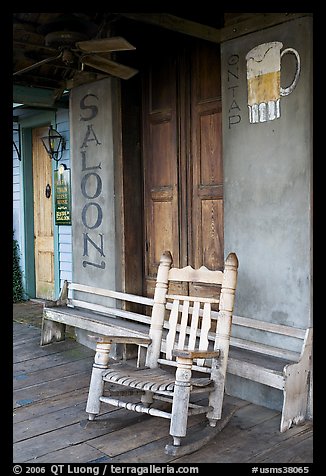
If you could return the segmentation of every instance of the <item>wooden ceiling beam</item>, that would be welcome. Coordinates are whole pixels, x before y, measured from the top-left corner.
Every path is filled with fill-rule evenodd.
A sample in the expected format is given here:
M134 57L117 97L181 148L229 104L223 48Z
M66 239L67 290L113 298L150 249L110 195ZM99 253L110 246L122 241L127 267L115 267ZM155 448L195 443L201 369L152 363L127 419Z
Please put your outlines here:
M65 80L62 78L57 78L41 75L34 73L24 74L15 76L14 84L26 86L30 86L29 85L42 88L48 88L52 89L54 88L58 88L64 85Z
M221 29L221 42L222 42L238 37L260 30L267 28L289 21L305 16L311 16L311 13L293 13L253 13L251 17L241 20L241 15L238 21L234 21L234 24L231 20L229 25Z
M182 18L166 13L118 13L118 15L134 20L150 24L194 37L209 41L215 43L220 43L220 30L215 28Z
M215 43L221 43L230 39L251 33L258 30L276 25L281 23L299 18L303 16L310 16L312 13L254 13L249 17L245 17L242 21L240 16L238 21L230 21L228 25L220 29L218 29L166 13L119 13L118 15L140 22L151 24L157 26L195 37Z
M55 99L56 91L52 89L48 89L33 87L29 87L18 85L13 85L13 102L38 107L46 107L54 105Z

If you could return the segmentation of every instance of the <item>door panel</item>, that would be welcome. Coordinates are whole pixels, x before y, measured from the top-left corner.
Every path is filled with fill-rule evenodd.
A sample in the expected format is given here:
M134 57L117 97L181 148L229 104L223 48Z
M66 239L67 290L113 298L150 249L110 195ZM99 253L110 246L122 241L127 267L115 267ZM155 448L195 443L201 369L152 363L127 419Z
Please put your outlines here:
M222 269L224 256L223 243L223 190L221 156L221 112L205 110L205 114L199 113L197 118L193 112L194 128L197 132L193 137L192 145L193 161L192 215L193 265L196 267L203 265L211 269Z
M146 245L145 249L146 289L147 294L152 294L160 254L166 249L171 250L174 266L185 266L189 264L195 267L206 266L211 269L222 269L224 260L223 225L223 186L221 117L220 64L219 50L218 46L189 40L174 46L173 51L161 51L158 55L159 61L148 65L148 69L144 76L143 91L143 142L145 214L145 229ZM203 293L208 295L215 294L215 290L204 289Z
M144 92L143 99L143 150L144 172L144 212L145 234L145 293L152 295L154 290L156 273L162 251L170 250L176 263L179 259L178 190L177 184L178 180L177 143L176 138L176 84L175 79L176 75L175 62L168 58L164 67L160 60L155 60L144 79L143 88Z
M54 248L53 225L52 194L52 164L42 144L41 137L45 136L48 131L48 127L33 129L32 135L33 173L34 220L34 241L35 263L36 293L36 297L50 300L54 299ZM49 184L51 188L51 196L47 198L45 193L46 187Z
M222 144L221 101L220 78L220 60L219 51L216 45L204 44L196 44L191 56L192 83L191 88L191 132L192 182L191 196L192 202L192 217L190 225L190 241L192 264L195 267L205 266L214 270L223 268L224 256L223 211L223 187ZM217 290L213 287L201 287L201 291L192 285L189 291L206 296L216 296Z

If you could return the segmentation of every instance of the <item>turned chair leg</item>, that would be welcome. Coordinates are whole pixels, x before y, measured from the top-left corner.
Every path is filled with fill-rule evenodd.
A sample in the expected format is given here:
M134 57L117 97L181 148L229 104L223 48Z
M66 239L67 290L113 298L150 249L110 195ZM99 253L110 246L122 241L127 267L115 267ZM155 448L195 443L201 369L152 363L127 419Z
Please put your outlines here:
M153 402L153 392L149 391L145 391L145 393L141 396L141 400L142 404L146 407L149 407Z
M218 370L213 370L214 374L215 387L213 391L209 395L209 406L213 409L206 414L210 427L216 427L217 421L221 419L224 393L224 382L223 375L218 375Z
M89 420L94 420L95 416L100 412L100 398L103 394L104 386L104 382L102 378L103 371L108 368L109 356L110 351L111 343L97 343L96 350L90 383L88 398L87 402L86 411L89 415Z
M190 396L190 392L191 384L190 386L191 374L192 360L184 358L177 358L177 362L178 366L176 372L176 376L173 399L170 429L170 434L173 438L173 443L176 447L181 445L181 437L185 437L187 432L188 410Z

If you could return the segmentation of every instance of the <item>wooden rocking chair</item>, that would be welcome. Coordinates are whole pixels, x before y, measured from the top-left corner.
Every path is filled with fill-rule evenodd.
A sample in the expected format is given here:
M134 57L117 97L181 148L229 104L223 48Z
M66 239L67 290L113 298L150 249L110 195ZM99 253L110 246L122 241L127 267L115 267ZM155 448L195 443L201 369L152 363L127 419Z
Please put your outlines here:
M104 403L151 415L170 419L170 434L173 438L173 443L165 446L165 453L175 455L186 454L196 450L212 438L225 424L231 416L223 418L223 424L216 425L221 422L225 380L232 318L237 278L238 259L234 253L230 253L226 259L224 271L212 271L203 266L197 270L189 266L183 269L171 268L172 258L170 252L164 252L161 257L156 283L150 328L148 337L133 338L120 336L104 337L98 338L86 410L89 420L93 420L100 410L100 404ZM138 344L141 352L147 349L145 366L133 367L125 361L108 366L111 343L127 343ZM174 281L179 282L214 284L221 286L220 299L168 294L169 283ZM186 437L188 416L205 412L209 424L204 427L203 434L185 438L181 443L181 438ZM191 394L208 393L208 406L190 402ZM166 411L155 407L155 399L171 403L171 411ZM121 390L116 392L109 391L109 397L104 394L106 382L117 384ZM125 401L129 395L141 395L139 403ZM212 311L213 305L218 306L218 311Z

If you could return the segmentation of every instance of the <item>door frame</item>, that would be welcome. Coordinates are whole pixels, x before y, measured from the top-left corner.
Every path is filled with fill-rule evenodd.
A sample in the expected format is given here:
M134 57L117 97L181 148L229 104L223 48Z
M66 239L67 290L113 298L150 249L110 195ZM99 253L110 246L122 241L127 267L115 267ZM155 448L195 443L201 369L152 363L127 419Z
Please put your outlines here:
M48 125L56 126L56 116L55 111L44 111L20 121L21 129L22 158L21 165L21 182L22 186L21 197L21 207L23 228L22 241L22 256L24 273L23 274L23 283L26 295L28 299L36 297L35 263L34 246L34 211L30 204L33 203L33 180L32 157L32 129ZM58 297L59 289L59 267L58 244L58 226L53 223L54 255L54 294ZM54 167L52 163L52 186L54 179ZM54 194L52 194L52 205L54 211Z

